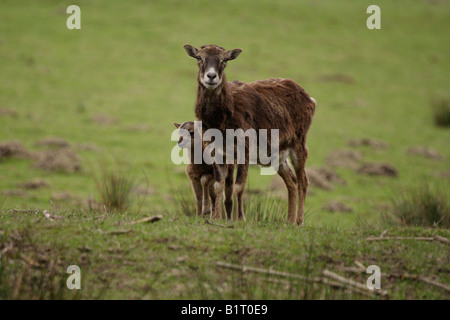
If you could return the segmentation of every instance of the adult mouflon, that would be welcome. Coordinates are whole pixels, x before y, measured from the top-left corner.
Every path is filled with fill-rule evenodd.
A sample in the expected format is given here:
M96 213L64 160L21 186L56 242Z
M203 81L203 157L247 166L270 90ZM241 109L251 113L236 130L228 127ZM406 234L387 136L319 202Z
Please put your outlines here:
M285 182L288 192L288 221L302 225L304 212L304 205L308 184L305 169L308 152L306 145L307 134L310 127L315 110L315 101L307 94L303 88L292 80L275 78L248 83L240 82L227 82L224 70L228 62L237 58L243 50L239 49L228 50L216 45L207 45L197 48L186 44L184 48L188 55L196 59L198 63L197 94L195 105L195 116L208 128L215 128L225 133L225 129L240 129L247 130L251 128L257 131L261 129L279 129L279 152L280 162L278 173ZM237 165L238 172L235 183L235 190L238 201L238 218L244 218L242 202L249 165L248 161L244 164ZM217 195L221 195L225 187L225 179L227 169L225 165L216 165L214 172L216 180L214 186ZM295 171L294 175L287 160L289 156ZM220 211L214 216L220 216ZM270 136L267 141L270 145ZM214 209L221 210L220 206Z

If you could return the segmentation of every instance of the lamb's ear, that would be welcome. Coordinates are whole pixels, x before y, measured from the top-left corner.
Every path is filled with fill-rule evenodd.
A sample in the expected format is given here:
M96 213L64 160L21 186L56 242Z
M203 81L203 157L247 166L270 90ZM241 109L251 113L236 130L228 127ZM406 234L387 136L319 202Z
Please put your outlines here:
M198 53L198 49L190 45L187 44L183 46L185 50L188 55L194 58L198 58L197 53Z
M228 54L227 60L233 60L237 58L240 54L242 51L242 49L235 49L227 51L227 56Z
M182 125L178 123L173 123L176 128L178 128Z

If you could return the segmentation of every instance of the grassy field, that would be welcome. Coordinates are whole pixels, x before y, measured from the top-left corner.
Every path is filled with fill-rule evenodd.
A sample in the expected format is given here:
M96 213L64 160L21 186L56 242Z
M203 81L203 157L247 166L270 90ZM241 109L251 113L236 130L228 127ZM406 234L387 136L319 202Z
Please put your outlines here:
M57 290L58 284L44 282L38 289L17 285L19 278L42 276L50 263L55 267L54 279L66 277L65 268L72 263L88 269L81 298L267 298L290 299L315 298L362 298L366 296L321 284L309 285L266 275L236 272L216 266L221 261L315 277L326 268L364 283L368 275L347 271L357 261L365 265L377 264L385 274L382 288L389 291L389 298L449 298L447 290L400 275L424 275L448 286L450 273L448 244L434 241L401 240L373 242L366 239L386 231L386 235L401 237L449 237L448 228L439 220L434 226L387 224L384 217L397 214L399 198L426 185L447 203L450 192L450 129L435 124L433 110L438 100L449 106L450 4L446 1L377 1L381 9L381 30L368 30L366 9L372 1L231 1L217 3L212 1L75 1L81 7L81 30L66 29L66 9L72 1L21 1L3 0L0 4L0 259L0 298L33 296L55 292L56 297L73 298L71 291ZM196 63L183 52L182 44L199 45L214 43L229 49L240 47L244 52L227 67L227 80L251 81L273 77L291 78L303 86L318 104L308 139L311 191L307 198L305 226L297 229L285 223L287 207L285 192L274 177L259 175L259 168L251 168L247 203L248 223L220 222L234 228L217 227L192 216L192 199L183 167L171 163L173 122L194 120L193 108L196 91ZM132 182L130 207L116 212L104 209L99 188L108 172L116 172ZM154 224L129 225L131 221L160 214L164 218ZM381 170L381 175L363 174L364 168L374 168L383 163L394 171ZM43 215L43 209L52 213L49 219ZM320 175L326 169L333 178ZM109 231L132 231L117 235Z

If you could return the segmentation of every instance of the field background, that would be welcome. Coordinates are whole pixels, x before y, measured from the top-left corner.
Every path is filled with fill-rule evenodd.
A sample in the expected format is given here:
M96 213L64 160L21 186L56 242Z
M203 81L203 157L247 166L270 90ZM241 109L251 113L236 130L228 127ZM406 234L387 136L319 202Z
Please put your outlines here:
M321 291L316 296L299 289L292 294L280 295L279 284L259 292L259 280L241 290L242 279L233 281L239 284L216 291L201 286L206 281L226 282L223 274L208 269L215 260L226 260L294 272L311 272L307 260L323 267L329 260L345 266L365 257L364 265L386 256L383 267L401 272L423 272L449 283L448 248L435 243L381 244L373 249L363 238L383 232L382 216L401 193L424 183L449 195L450 130L434 125L432 107L435 98L449 98L450 48L450 4L446 0L376 1L381 10L381 30L368 30L366 9L374 1L267 1L105 1L22 1L2 0L0 4L0 111L0 143L18 140L31 152L46 150L38 142L50 137L64 139L81 159L80 171L69 173L35 168L33 159L12 157L0 160L0 202L2 210L0 229L4 245L15 232L30 234L30 241L48 247L90 248L69 250L64 259L87 259L96 276L113 255L117 242L135 255L126 266L118 257L114 280L105 297L196 298L332 298L349 296ZM277 217L268 222L250 219L247 225L238 223L230 230L203 225L203 220L185 216L176 194L191 194L183 166L175 166L171 161L173 123L194 120L193 108L196 92L196 62L188 57L181 46L187 43L196 46L212 43L230 49L240 47L244 52L227 67L227 80L251 81L273 77L291 78L300 84L318 103L308 140L308 168L328 167L327 157L336 150L356 151L362 155L361 163L387 163L398 169L398 177L364 175L345 167L332 168L346 184L333 184L330 191L313 186L307 198L305 228L300 230L283 223L287 206L280 190L273 190L273 177L259 175L259 168L252 168L249 181L253 197L274 199ZM104 170L118 171L134 180L133 206L125 212L109 215L98 225L91 220L85 204L101 202L96 183ZM162 221L103 242L95 232L98 228L113 229L133 220L156 214L164 215ZM405 282L393 284L396 298L443 298L442 292ZM67 30L65 9L73 3L81 7L82 30ZM392 229L388 233L421 236L448 235L447 229ZM351 147L348 141L369 138L387 144L385 148ZM407 153L408 148L417 146L431 148L441 155L435 159ZM352 212L331 212L323 207L330 202L340 202L352 208ZM31 190L25 189L20 185L34 179L45 180L50 186ZM143 280L129 281L157 271L160 276L153 287ZM47 221L41 210L52 210L64 217L63 221ZM193 275L198 279L193 289L185 279ZM249 218L258 214L256 206L248 209ZM314 257L307 254L313 243L317 247ZM212 252L212 256L201 257L199 249ZM142 295L143 287L149 288L150 296ZM185 260L203 270L187 267ZM17 214L35 210L40 214ZM170 276L162 271L170 265ZM267 239L274 240L266 249Z

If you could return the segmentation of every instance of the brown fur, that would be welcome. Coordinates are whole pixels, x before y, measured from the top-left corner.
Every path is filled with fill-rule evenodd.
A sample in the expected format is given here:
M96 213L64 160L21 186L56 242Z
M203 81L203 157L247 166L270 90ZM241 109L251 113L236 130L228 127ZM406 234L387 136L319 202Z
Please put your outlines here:
M262 129L268 129L268 139L270 144L270 129L279 129L279 149L280 153L288 151L296 173L296 180L287 161L280 163L278 173L283 179L287 187L289 199L288 220L294 223L303 224L304 203L308 184L305 171L305 165L308 154L306 143L307 133L311 124L315 109L315 103L300 85L289 79L274 79L262 80L250 83L238 82L227 82L224 71L227 61L235 59L242 50L236 49L228 51L220 47L213 45L204 46L199 49L186 45L185 49L189 55L199 60L199 67L197 97L195 105L195 113L197 118L202 121L207 128L217 128L223 132L227 129L236 129L241 128L245 131L250 128L257 130ZM238 165L238 171L236 179L239 216L243 218L242 197L248 172L248 163L244 165ZM208 89L201 80L205 73L211 66L215 67L220 81L217 87L213 89ZM218 186L216 190L224 183L220 175L215 177ZM297 192L299 200L298 211L296 212ZM224 171L219 165L218 171Z
M196 198L196 212L197 216L210 214L211 216L215 212L216 200L216 195L213 184L214 182L214 169L212 165L209 165L204 162L197 164L194 163L194 144L193 140L194 126L194 122L190 121L182 124L174 123L174 127L187 130L191 135L191 144L186 148L189 148L190 163L188 165L186 169L186 174L190 180L192 188ZM227 215L231 215L232 206L228 205L226 208ZM226 199L229 199L224 203L230 203L232 194L230 195L226 195ZM206 146L205 142L202 142L202 152ZM179 142L180 144L184 138L180 137ZM210 208L210 200L212 205L212 211Z

